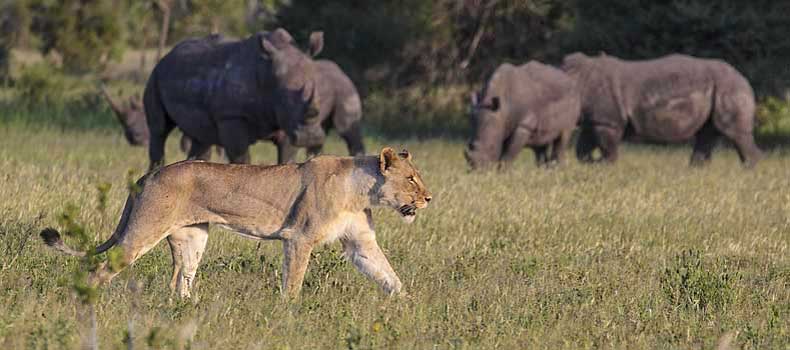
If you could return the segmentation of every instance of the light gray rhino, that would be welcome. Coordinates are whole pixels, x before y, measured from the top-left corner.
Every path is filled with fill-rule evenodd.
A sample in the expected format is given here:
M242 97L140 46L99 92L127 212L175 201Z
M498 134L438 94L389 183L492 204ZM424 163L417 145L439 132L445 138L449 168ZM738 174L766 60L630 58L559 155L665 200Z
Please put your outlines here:
M721 135L730 139L735 145L742 162L746 167L752 167L761 157L761 152L754 142L753 131L755 112L755 101L753 91L747 80L732 66L721 60L697 58L678 54L642 61L627 61L604 55L593 57L578 53L565 56L562 69L577 81L581 96L583 113L581 131L577 145L577 157L582 161L593 161L593 150L600 148L603 160L613 162L618 159L618 145L623 138L662 142L683 142L694 139L694 147L690 163L698 166L709 161L714 147Z
M471 97L471 118L475 133L465 152L465 157L472 168L488 167L499 162L503 166L513 161L522 148L529 146L533 149L538 166L546 165L550 162L563 162L564 154L580 115L580 101L572 79L560 70L538 62L532 61L520 66L503 64L496 69L479 95L473 93ZM551 157L547 155L550 144L552 148Z

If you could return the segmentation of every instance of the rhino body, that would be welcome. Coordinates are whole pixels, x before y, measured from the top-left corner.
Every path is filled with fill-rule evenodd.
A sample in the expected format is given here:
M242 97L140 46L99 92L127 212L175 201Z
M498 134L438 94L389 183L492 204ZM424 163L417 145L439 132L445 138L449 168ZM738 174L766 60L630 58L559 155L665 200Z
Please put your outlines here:
M296 47L290 34L282 28L272 32L257 33L246 39L229 41L217 35L182 41L163 57L153 70L146 86L143 98L147 123L150 132L149 155L152 169L162 164L165 139L175 126L192 140L188 159L206 159L211 145L223 146L231 163L249 163L248 146L260 139L274 140L278 148L278 163L291 161L297 147L316 147L323 143L325 133L317 119L319 102L317 96L316 64L312 58ZM312 33L310 43L312 56L317 54L323 46L322 33Z
M664 143L684 142L694 139L694 147L690 163L695 166L709 162L714 145L722 135L732 140L744 165L751 168L761 157L761 152L754 143L753 132L755 109L755 101L753 91L747 80L736 70L724 61L675 54L651 60L627 61L609 56L590 57L580 53L575 53L564 57L563 68L577 82L582 100L582 125L577 147L577 157L582 161L593 161L593 150L600 148L603 160L613 162L618 158L618 145L623 138Z
M522 148L529 146L534 150L538 165L546 165L551 161L562 162L572 132L576 127L580 113L580 100L572 79L558 69L535 61L531 61L523 65L502 64L496 69L479 95L473 93L471 115L475 133L465 152L466 159L473 168L487 167L494 164L506 165L513 161ZM550 145L552 149L551 156L547 153Z

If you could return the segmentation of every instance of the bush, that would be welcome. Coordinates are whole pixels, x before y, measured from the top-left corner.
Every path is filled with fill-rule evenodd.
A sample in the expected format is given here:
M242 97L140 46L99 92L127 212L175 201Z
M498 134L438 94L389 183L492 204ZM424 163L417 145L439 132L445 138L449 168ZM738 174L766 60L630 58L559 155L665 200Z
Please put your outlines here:
M765 135L773 135L790 134L790 101L769 96L759 103L757 110L758 133Z
M17 92L17 98L22 105L29 107L45 104L55 105L63 103L66 99L69 82L69 78L51 64L44 62L40 62L23 68L15 82L14 86Z
M577 0L575 29L566 39L564 45L566 51L582 51L593 55L601 51L627 59L646 59L673 53L681 53L703 57L720 58L732 64L748 78L759 95L782 93L790 81L790 71L786 63L790 58L790 36L785 35L790 29L785 13L790 9L787 3L767 0L742 1L736 0L710 1L695 0L664 2L648 0L612 0L602 3L597 0Z

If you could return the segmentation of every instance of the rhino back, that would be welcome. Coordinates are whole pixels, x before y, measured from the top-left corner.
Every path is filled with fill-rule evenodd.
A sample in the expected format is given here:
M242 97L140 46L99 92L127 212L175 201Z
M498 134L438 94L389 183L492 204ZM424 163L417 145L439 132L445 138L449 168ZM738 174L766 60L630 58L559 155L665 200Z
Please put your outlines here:
M553 133L574 126L578 117L578 98L575 93L574 82L561 71L553 67L533 61L517 67L504 64L494 75L489 88L503 96L501 100L506 107L512 123L523 125L530 129L536 129ZM572 106L576 104L576 111L573 110Z
M350 79L335 62L328 60L316 60L320 78L318 84L320 97L321 109L327 108L335 115L334 122L336 128L340 129L344 129L361 119L362 109L360 98L354 83Z
M636 134L650 140L676 142L688 140L696 133L709 118L713 107L713 96L716 86L715 62L684 55L671 55L651 60L629 62L621 61L617 78L622 84L620 102L624 116L629 120Z

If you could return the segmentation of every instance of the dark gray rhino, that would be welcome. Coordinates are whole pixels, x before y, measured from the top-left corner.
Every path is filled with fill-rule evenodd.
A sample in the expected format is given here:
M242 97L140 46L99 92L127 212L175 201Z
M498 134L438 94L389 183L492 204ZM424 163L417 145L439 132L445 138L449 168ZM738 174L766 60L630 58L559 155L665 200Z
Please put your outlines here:
M546 165L550 162L562 162L573 130L577 124L580 113L580 101L572 80L560 70L531 60L526 64L519 66L508 64L501 64L494 72L480 94L472 94L471 109L471 118L475 133L465 152L465 156L469 164L474 168L488 167L498 162L505 165L513 161L522 148L529 146L533 149L538 166ZM547 156L550 144L552 148L551 157Z
M336 129L347 144L350 154L355 156L364 154L360 125L361 119L361 102L354 84L334 62L327 60L317 60L316 63L320 74L317 78L318 86L317 92L320 97L319 115L315 120L320 122L322 128L326 132L332 129ZM149 131L142 102L137 96L130 97L128 103L124 104L113 98L103 85L101 91L116 116L124 131L125 137L131 146L148 146L149 140ZM189 152L193 141L187 136L183 135L180 142L181 151ZM288 137L280 129L270 135L271 140L277 142L279 138ZM322 150L322 145L307 148L308 156L319 154ZM295 147L287 151L286 162L293 160ZM217 155L225 154L221 147L217 146Z
M627 61L605 55L590 57L578 52L564 57L563 69L576 80L581 93L583 113L581 131L577 146L577 157L582 161L593 161L593 150L600 148L603 160L614 162L618 156L618 145L623 138L659 142L683 142L694 139L694 147L690 163L698 166L709 161L713 148L722 134L734 142L743 165L751 168L761 157L761 152L755 144L753 137L753 129L755 114L755 101L753 91L747 80L729 64L720 60L704 59L683 55L671 55L651 60Z
M309 56L299 49L288 32L283 29L278 29L273 32L261 32L241 41L228 41L217 35L182 41L159 62L152 72L144 93L144 103L150 135L149 156L152 169L162 164L165 138L174 127L180 128L192 141L188 155L190 159L208 159L210 145L223 146L228 159L233 163L249 163L248 146L260 139L268 139L276 143L278 150L278 162L283 163L292 160L297 147L317 148L324 142L325 132L319 119L321 103L318 94L320 83L318 64L312 59L323 47L323 34L315 31L310 38ZM348 123L358 128L358 123Z

